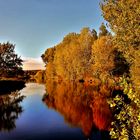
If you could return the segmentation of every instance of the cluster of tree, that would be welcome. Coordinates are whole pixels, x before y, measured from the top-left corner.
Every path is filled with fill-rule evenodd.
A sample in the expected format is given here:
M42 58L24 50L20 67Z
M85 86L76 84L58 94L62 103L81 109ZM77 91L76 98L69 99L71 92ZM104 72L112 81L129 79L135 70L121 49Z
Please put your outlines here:
M122 52L127 61L131 66L130 68L131 78L135 87L140 89L138 85L140 85L140 62L139 64L140 56L140 37L139 39L140 31L140 26L139 14L140 10L139 5L139 1L137 0L126 0L128 1L120 0L121 1L115 0L116 1L110 0L105 0L105 1L101 6L103 13L104 18L108 21L111 28L115 35L113 38L113 43L116 48L121 52Z
M123 75L124 73L128 73L129 69L129 66L122 55L122 53L114 47L113 41L113 38L111 34L106 28L106 26L102 23L99 34L97 36L97 32L93 29L93 30L88 29L87 27L82 29L80 33L70 33L64 37L63 41L57 45L52 48L48 48L42 56L43 61L46 65L46 73L47 79L56 77L59 79L64 79L73 80L85 78L87 75L93 77L99 78L102 82L105 81L108 76L113 75Z
M82 78L86 75L90 74L92 75L96 73L95 71L100 71L100 73L104 70L108 71L112 69L114 65L113 62L114 57L113 52L113 46L111 43L111 35L107 30L104 24L102 24L100 28L100 32L98 36L97 33L94 29L92 31L88 28L83 28L79 34L77 33L71 33L64 37L63 41L59 44L53 47L46 50L42 57L43 60L46 65L46 71L48 78L51 78L56 76L61 78L64 79L74 80L78 78ZM102 61L104 58L104 62ZM99 63L101 64L99 67Z
M62 42L53 48L46 51L45 60L48 62L47 67L47 72L49 72L52 68L53 66L53 71L52 76L59 76L64 77L67 79L75 79L76 77L81 75L85 70L84 70L88 64L88 62L90 58L91 50L92 36L91 32L88 28L84 28L81 32L80 34L72 33L69 34L65 37L64 38Z
M6 43L1 44L0 42L0 75L1 77L5 77L9 76L7 77L15 76L19 74L23 74L22 67L22 62L23 62L21 58L16 54L14 48L15 50L15 45L11 44L8 41L7 43Z
M108 88L111 88L113 84L113 86L119 86L123 92L116 96L113 95L109 100L110 107L114 110L118 108L121 110L117 111L113 111L115 117L112 126L110 133L114 139L127 139L125 140L134 139L140 139L140 95L140 62L139 64L140 56L140 37L139 39L140 31L140 22L139 18L140 8L139 6L140 4L138 0L105 0L101 3L101 7L103 14L104 19L109 23L111 30L112 28L113 35L107 30L104 24L101 25L99 35L95 30L91 30L88 28L83 28L80 33L71 33L64 37L63 41L59 44L51 48L47 49L45 53L41 56L46 65L46 73L47 79L55 77L58 77L58 79L65 79L72 80L84 78L88 76L98 79L98 85L108 84L111 79L113 79L112 85L109 84ZM123 114L127 110L127 115Z

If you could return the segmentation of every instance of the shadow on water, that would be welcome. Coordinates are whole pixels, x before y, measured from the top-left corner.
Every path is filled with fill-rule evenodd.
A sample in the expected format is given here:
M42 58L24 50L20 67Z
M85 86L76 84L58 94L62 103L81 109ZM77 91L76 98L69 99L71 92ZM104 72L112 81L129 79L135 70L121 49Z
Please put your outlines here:
M19 115L23 112L22 106L20 104L24 98L26 96L19 95L21 94L17 91L15 92L11 92L9 95L8 93L5 95L0 95L0 131L10 131L14 129L15 128L16 128L15 122L17 118L18 120Z
M57 83L53 81L47 81L46 86L46 93L43 97L43 101L48 107L53 109L57 111L64 116L65 122L69 124L72 127L77 127L81 128L82 131L87 139L94 140L110 140L109 133L107 129L110 122L108 117L111 117L107 111L108 111L108 106L107 106L105 101L104 100L102 104L100 100L98 105L98 98L95 98L95 96L92 87L86 88L88 87L84 87L84 84L80 83L76 83L66 82ZM97 106L92 106L95 104Z
M18 90L20 90L25 87L25 82L21 80L14 80L16 81L12 80L0 80L0 95L1 95L12 92Z

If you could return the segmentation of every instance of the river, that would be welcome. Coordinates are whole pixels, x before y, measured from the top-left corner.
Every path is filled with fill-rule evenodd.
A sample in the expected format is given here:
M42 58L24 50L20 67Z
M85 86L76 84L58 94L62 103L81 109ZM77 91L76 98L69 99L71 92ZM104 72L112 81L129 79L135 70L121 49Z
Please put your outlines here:
M101 132L95 129L90 135L91 136L87 135L89 126L93 123L87 120L90 119L90 112L89 108L83 113L76 110L80 108L84 112L85 106L79 107L81 106L81 102L78 101L78 104L71 105L70 101L69 98L65 98L69 100L69 101L62 99L62 90L60 95L58 105L55 101L55 105L50 101L55 98L50 96L48 100L48 92L44 98L46 92L45 88L46 88L43 84L33 83L27 83L25 88L9 95L0 95L0 110L1 114L0 121L0 140L90 140L88 139L97 140L103 140L102 136L104 132ZM69 104L67 108L64 107L68 104ZM55 95L56 102L57 100ZM73 101L76 99L72 99ZM76 105L76 109L75 108Z

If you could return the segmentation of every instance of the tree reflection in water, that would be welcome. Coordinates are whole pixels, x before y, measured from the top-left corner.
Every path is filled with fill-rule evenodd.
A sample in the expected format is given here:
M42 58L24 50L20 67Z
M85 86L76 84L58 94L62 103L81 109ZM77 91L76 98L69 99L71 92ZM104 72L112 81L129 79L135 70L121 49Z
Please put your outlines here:
M110 120L111 116L109 108L105 99L99 97L97 93L98 92L93 92L95 87L84 87L84 84L78 83L65 82L57 83L53 81L47 81L46 86L46 93L43 98L44 103L50 108L52 108L56 110L61 113L64 117L66 122L67 122L71 125L76 127L80 127L86 136L90 136L92 132L93 129L96 130L106 131L109 127ZM98 100L97 96L101 99ZM103 99L103 102L101 102L102 100ZM98 103L100 100L99 104ZM93 113L98 113L96 114Z
M19 115L20 114L24 111L23 110L20 104L20 103L24 98L26 96L20 95L21 94L17 91L15 92L13 92L9 94L4 95L0 95L0 131L9 131L15 128L16 127L15 122Z

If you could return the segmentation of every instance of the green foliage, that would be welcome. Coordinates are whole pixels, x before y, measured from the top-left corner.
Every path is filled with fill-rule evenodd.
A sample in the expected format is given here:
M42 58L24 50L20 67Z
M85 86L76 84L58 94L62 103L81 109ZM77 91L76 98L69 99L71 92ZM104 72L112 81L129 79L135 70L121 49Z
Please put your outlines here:
M22 72L22 62L23 62L21 58L19 57L18 56L15 52L14 49L15 49L15 45L11 44L8 42L6 43L0 44L0 75L5 76L13 76L21 72Z

